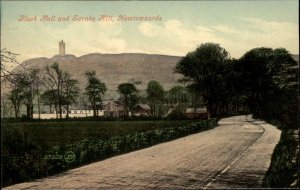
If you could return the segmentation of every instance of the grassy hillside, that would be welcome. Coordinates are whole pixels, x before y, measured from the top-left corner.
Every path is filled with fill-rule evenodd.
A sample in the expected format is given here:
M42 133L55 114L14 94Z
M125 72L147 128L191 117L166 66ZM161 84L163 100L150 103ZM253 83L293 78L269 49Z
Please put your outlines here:
M62 69L72 74L75 78L79 80L81 88L85 87L86 81L84 75L85 71L91 70L95 70L100 79L107 84L109 90L115 90L118 84L125 82L133 78L142 81L142 83L139 87L143 89L151 79L159 81L167 88L169 88L177 83L179 76L172 71L176 64L181 58L177 56L159 55L135 53L113 54L106 54L94 53L77 57L73 55L69 55L61 56L57 55L51 58L36 58L25 61L13 71L17 71L23 68L42 68L55 62L59 63Z

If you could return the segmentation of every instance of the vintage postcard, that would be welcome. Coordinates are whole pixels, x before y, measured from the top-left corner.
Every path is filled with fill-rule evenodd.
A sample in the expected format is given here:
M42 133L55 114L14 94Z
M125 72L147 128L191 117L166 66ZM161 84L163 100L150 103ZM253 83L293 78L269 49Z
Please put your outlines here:
M299 0L280 1L275 0L255 1L246 0L188 1L5 1L1 2L1 184L3 189L174 189L299 188L299 25Z

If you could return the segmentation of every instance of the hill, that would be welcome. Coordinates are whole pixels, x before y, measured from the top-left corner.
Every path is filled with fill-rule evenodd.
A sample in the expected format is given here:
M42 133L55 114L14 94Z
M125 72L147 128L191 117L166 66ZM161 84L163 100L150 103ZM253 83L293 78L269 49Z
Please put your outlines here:
M79 82L82 90L86 84L86 79L83 74L87 71L95 70L98 78L105 82L110 91L115 91L118 85L133 78L142 81L142 85L138 85L140 89L144 89L150 80L157 80L167 89L168 89L176 84L179 77L179 75L174 73L173 70L176 64L181 58L177 56L160 55L136 53L110 54L106 54L94 53L77 57L73 55L55 55L54 57L50 58L41 57L27 60L21 63L21 65L14 69L17 71L23 67L28 68L43 68L56 62L58 63L63 70L71 73Z

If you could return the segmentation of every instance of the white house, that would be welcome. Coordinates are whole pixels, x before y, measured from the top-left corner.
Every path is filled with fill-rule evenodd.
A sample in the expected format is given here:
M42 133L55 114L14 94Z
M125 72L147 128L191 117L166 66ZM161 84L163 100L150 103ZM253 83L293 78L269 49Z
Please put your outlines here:
M89 117L93 116L94 111L93 110L91 107L91 106L72 105L69 108L69 116L70 118L83 117ZM59 116L59 111L57 110L55 110L54 113L46 113L40 114L40 117L42 119L53 119L57 118L57 113ZM64 106L62 112L62 117L65 118L66 118L67 114L67 111ZM104 116L104 111L106 110L98 110L98 115L100 116ZM33 114L33 118L37 119L39 116L38 114Z

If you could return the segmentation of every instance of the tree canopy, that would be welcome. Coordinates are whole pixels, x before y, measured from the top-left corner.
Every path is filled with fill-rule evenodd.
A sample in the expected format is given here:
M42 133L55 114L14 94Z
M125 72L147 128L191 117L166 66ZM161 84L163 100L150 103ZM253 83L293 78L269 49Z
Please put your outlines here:
M100 109L102 105L102 97L105 93L107 89L105 83L101 82L96 76L96 72L94 71L87 71L85 74L86 77L88 82L86 88L85 87L86 93L84 94L86 94L91 105L93 109L93 113L94 117L98 116L98 109Z
M120 95L120 99L123 103L124 107L124 116L128 117L129 113L129 111L131 111L134 105L137 103L138 99L138 91L134 84L130 83L123 83L118 86L117 90Z
M200 45L195 51L189 53L179 61L175 68L175 72L182 74L183 78L180 79L180 82L188 82L190 86L191 86L199 92L203 99L205 103L208 110L209 116L215 116L219 106L218 97L223 88L223 75L225 66L229 61L230 58L228 52L218 44L210 43Z

